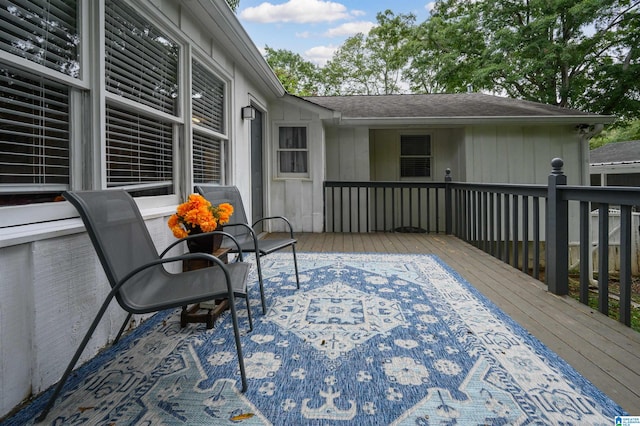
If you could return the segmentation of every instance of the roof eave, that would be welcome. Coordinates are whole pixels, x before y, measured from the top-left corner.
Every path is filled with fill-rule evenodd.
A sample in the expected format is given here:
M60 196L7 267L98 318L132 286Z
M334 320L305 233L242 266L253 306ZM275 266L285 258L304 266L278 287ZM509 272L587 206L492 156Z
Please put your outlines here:
M343 117L340 121L340 125L347 126L381 126L416 125L457 125L455 126L468 125L529 124L556 124L579 125L609 124L614 121L615 117L602 115L565 115L563 116L495 116L453 117L369 117L363 118Z

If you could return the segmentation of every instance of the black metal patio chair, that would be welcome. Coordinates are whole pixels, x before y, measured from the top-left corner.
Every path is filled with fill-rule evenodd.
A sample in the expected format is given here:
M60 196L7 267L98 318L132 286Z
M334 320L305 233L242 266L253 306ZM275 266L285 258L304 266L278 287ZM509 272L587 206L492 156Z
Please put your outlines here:
M295 246L297 241L294 237L293 229L289 220L282 216L273 216L255 219L252 225L249 224L240 193L236 186L196 186L195 190L213 204L230 203L235 208L229 222L225 224L223 229L234 236L239 243L242 252L255 252L257 270L258 274L262 307L263 313L267 313L263 287L263 278L260 258L274 252L290 247L292 252L296 279L297 288L300 289L300 284ZM270 220L283 222L291 238L276 238L258 239L254 229L258 224ZM231 247L232 253L235 248Z
M55 401L113 298L129 313L114 342L118 341L132 315L150 313L216 299L228 299L231 314L243 392L247 389L246 376L234 297L244 298L246 302L250 332L253 328L247 292L247 281L250 265L244 262L241 249L237 246L238 255L235 263L226 264L211 254L201 253L189 253L176 256L164 257L172 248L190 238L205 235L201 234L174 241L159 255L133 197L123 190L90 191L64 192L64 196L79 212L112 289L104 301L37 421L44 420ZM170 272L165 268L165 264L182 261L188 259L201 259L209 261L216 266L183 272ZM219 231L215 231L210 234L221 233L234 242L232 235Z

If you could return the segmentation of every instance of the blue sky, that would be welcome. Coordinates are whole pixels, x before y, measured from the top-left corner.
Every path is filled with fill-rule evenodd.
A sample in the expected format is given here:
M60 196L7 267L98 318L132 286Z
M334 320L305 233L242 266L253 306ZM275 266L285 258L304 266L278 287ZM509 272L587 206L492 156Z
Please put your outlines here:
M307 60L321 65L331 58L333 53L348 37L360 32L366 33L376 22L376 14L390 8L395 14L415 13L417 22L423 22L428 16L434 0L398 0L394 1L384 0L241 0L237 13L242 24L258 48L263 52L265 46L277 49L285 49L298 53Z

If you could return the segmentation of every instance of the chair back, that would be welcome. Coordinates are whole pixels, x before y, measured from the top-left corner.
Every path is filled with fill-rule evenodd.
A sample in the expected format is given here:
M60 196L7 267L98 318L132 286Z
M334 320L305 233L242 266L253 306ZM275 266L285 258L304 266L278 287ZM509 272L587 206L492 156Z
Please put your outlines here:
M77 209L81 217L111 286L113 287L129 273L136 268L159 258L159 255L138 208L132 197L123 190L102 190L98 191L68 191L62 195ZM126 310L127 300L137 300L143 291L138 284L147 280L150 274L159 272L164 269L159 265L150 269L122 287L116 295L118 301Z
M228 223L223 225L224 231L232 235L241 243L252 240L249 230L243 226L232 226L230 225L243 224L251 226L246 215L240 193L237 187L233 186L214 186L208 187L200 186L196 186L195 190L214 205L225 203L229 203L233 206L234 210Z

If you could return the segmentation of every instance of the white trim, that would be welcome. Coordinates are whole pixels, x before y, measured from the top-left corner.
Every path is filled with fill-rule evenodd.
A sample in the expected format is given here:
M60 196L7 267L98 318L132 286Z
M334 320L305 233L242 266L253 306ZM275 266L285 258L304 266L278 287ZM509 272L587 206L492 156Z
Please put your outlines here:
M275 174L274 179L282 180L293 179L311 179L312 173L312 169L310 149L310 133L309 124L306 122L291 122L287 121L274 123L274 136L273 140L274 156L273 162ZM306 149L280 149L279 144L280 140L279 137L280 135L279 130L284 127L300 127L305 128L306 134ZM293 173L281 172L280 168L279 155L280 151L295 152L306 152L307 156L307 171L302 173Z
M580 115L564 115L562 116L480 116L420 117L373 117L359 118L345 117L341 118L337 124L341 126L368 126L373 129L378 128L389 128L389 126L407 126L416 125L440 127L449 127L453 125L486 125L509 124L513 125L542 124L565 124L569 125L590 124L607 124L614 121L614 117L610 116Z
M74 212L65 219L57 220L50 220L45 222L13 227L0 228L0 248L8 247L66 235L85 232L85 228L74 207L66 201L58 203L48 203L58 205L63 209L70 210ZM177 204L158 206L152 206L147 204L146 200L136 198L136 201L145 220L161 217L167 217L174 213Z

